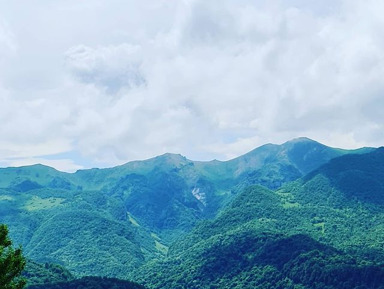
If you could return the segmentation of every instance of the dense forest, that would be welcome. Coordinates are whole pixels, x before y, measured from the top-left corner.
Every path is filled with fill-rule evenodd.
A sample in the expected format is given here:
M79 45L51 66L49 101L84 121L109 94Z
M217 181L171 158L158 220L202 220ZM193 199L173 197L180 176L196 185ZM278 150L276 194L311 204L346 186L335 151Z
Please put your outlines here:
M133 282L113 278L91 277L83 277L83 278L71 281L65 282L61 282L53 284L37 285L33 285L28 287L28 289L145 289L145 287Z
M384 288L384 225L384 148L368 148L352 151L330 148L308 139L299 139L280 145L266 145L231 161L193 162L179 155L167 154L147 161L133 162L116 168L84 170L69 175L41 165L28 167L0 169L0 222L8 225L11 238L22 247L28 262L23 274L29 289L74 288L146 288L154 289L212 288L246 288L347 289Z

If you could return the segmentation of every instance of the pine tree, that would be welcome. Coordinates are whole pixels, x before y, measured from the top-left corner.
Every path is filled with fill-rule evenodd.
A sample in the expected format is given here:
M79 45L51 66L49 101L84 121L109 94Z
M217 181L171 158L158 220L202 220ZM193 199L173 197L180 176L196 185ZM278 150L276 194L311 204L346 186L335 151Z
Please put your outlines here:
M0 223L0 289L20 289L24 288L26 281L22 278L19 277L24 268L26 263L25 258L23 257L21 248L14 249L12 246L12 242L8 235L8 229L6 225Z

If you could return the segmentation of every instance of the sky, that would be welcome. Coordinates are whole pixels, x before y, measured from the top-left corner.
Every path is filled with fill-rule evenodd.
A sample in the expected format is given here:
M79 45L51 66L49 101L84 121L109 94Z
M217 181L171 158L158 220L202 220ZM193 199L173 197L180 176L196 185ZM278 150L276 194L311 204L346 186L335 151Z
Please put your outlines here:
M282 143L291 139L304 136L333 147L352 148L384 145L384 0L98 0L11 0L0 0L0 167L41 163L68 172L94 167L111 167L135 160L147 159L168 152L181 154L192 160L227 160L243 154L265 143Z

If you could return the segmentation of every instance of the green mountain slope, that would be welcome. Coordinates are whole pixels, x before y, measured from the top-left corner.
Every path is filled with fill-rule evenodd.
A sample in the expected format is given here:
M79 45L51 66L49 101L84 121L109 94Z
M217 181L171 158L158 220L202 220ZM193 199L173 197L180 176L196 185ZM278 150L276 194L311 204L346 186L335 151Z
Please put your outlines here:
M359 200L365 202L384 205L384 148L382 147L368 154L362 155L348 155L331 160L328 164L316 170L305 178L306 182L310 181L318 175L322 175L336 188L341 191L346 198Z
M124 277L126 271L137 267L147 260L165 254L159 248L161 241L153 237L148 230L132 223L121 203L101 192L95 191L75 191L41 188L23 192L17 192L10 190L2 190L0 206L1 222L10 225L10 234L16 244L22 244L27 257L39 262L57 263L65 266L74 273L78 275L92 274Z
M297 202L313 211L311 218L319 224L324 232L323 239L337 247L346 249L351 252L358 252L373 259L384 260L383 244L380 240L384 233L384 218L383 214L384 206L384 180L383 176L384 162L384 149L380 148L370 153L362 155L347 155L332 160L296 183L290 185L282 190L282 194L288 192L291 198L290 202Z
M251 185L252 184L260 184L271 189L276 189L286 183L297 179L305 175L336 157L346 154L360 154L372 151L372 148L365 148L354 150L346 150L331 148L307 138L298 138L279 145L267 144L256 149L242 156L227 162L227 166L233 169L232 175L243 180L243 184Z
M383 148L370 153L356 156L344 156L333 160L297 182L289 184L274 192L259 186L253 186L243 190L223 212L215 219L201 223L189 234L171 246L168 257L161 261L150 262L135 273L137 279L151 288L333 288L384 288L384 257L382 237L384 233L384 208L382 204L383 187L376 184L381 184L384 160ZM360 180L366 186L360 186L358 191L354 185L357 169ZM340 176L344 177L340 183Z
M103 170L96 169L92 170L79 171L74 175L75 183L88 190L102 190L115 197L122 199L129 212L142 224L169 240L169 236L176 236L181 232L189 231L199 220L212 217L226 204L232 199L233 193L249 185L258 184L275 189L287 182L295 180L333 158L348 153L362 153L370 150L369 148L360 150L350 151L331 148L305 138L300 138L281 145L265 145L241 157L225 162L216 161L208 162L199 162L191 161L180 155L168 154L144 161L131 162L119 167Z
M199 221L213 218L236 197L238 193L249 185L260 184L274 189L299 177L334 157L349 153L361 153L371 150L346 151L327 147L308 139L297 139L281 145L266 145L231 161L194 162L176 154L167 154L147 160L131 162L124 165L108 169L82 170L72 174L63 173L41 165L25 167L0 169L0 222L9 224L11 236L17 244L22 244L26 255L36 261L57 263L63 265L77 275L82 276L91 274L124 278L127 273L151 260L162 259L172 241L193 229ZM285 207L295 206L286 195ZM314 229L318 234L318 226Z

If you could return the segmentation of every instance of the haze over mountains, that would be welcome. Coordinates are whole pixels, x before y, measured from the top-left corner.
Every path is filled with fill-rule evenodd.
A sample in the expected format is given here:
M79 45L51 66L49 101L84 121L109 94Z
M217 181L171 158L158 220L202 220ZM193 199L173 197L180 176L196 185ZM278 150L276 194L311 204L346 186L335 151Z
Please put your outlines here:
M283 288L378 288L382 285L384 257L382 238L384 231L384 156L383 149L365 148L354 150L346 150L331 148L306 138L299 138L280 145L267 144L233 160L202 162L191 161L180 155L167 154L148 160L131 162L114 168L82 170L69 174L41 165L0 169L0 222L8 224L15 244L22 244L26 256L36 262L61 264L76 276L93 275L115 277L139 281L150 288L277 288L277 284ZM353 276L367 274L358 280Z

